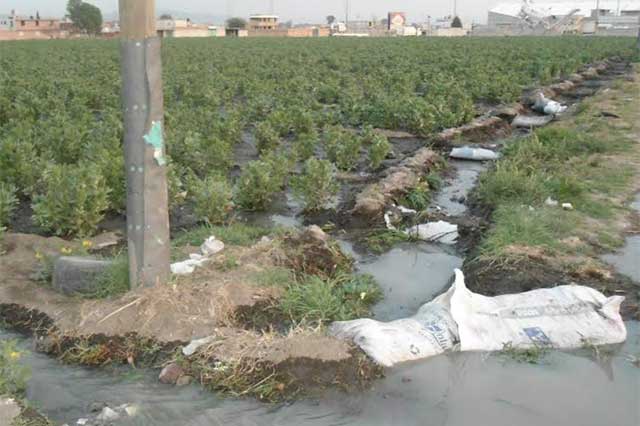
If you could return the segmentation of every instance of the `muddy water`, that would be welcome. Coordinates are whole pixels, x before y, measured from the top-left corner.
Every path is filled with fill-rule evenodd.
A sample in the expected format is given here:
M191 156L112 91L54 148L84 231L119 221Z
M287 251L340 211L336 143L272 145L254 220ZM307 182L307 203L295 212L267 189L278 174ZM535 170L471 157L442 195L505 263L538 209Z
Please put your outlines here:
M363 260L358 267L360 271L374 276L384 291L385 297L373 310L376 319L383 321L389 321L414 315L421 306L441 293L450 284L454 269L462 267L463 259L451 252L447 252L445 248L435 245L427 244L405 244L397 247L386 254L369 261Z
M478 176L487 169L486 164L479 162L452 160L450 163L455 171L455 177L453 181L442 189L436 197L434 201L435 205L442 209L445 213L451 216L459 216L465 213L467 209L465 202L470 192L476 184Z
M618 272L631 278L636 283L640 286L640 266L639 262L640 258L640 235L635 235L627 238L625 246L617 253L604 256L603 259L615 267ZM634 203L631 204L631 208L640 212L640 194L638 194Z
M387 425L454 426L458 425L527 426L553 425L558 426L632 426L640 424L639 397L640 369L632 364L634 357L640 356L640 323L628 323L630 338L624 346L601 349L599 362L594 353L586 350L574 353L553 352L542 358L539 365L519 363L503 355L474 353L448 355L394 369L372 391L347 396L340 394L331 395L321 401L302 401L291 405L275 406L264 405L254 401L222 400L195 387L177 388L160 385L152 376L126 377L105 372L61 365L47 357L35 353L25 359L32 367L33 377L29 384L28 397L56 422L74 424L80 418L87 416L91 405L97 401L114 405L131 403L139 405L139 415L116 424L165 426L182 425L239 425L289 426L354 425L370 426ZM10 335L0 333L0 339Z

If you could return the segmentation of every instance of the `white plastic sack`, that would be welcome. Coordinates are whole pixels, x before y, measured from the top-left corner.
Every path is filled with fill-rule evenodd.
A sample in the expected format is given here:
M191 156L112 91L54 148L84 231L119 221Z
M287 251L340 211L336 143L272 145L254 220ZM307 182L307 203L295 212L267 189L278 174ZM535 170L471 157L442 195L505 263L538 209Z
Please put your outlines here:
M557 115L566 111L568 107L563 105L558 102L549 99L545 97L543 93L539 93L536 97L535 103L533 108L537 111L544 114L549 115Z
M504 349L505 345L523 349L539 346L550 347L558 349L573 349L593 345L617 344L625 341L627 337L627 330L620 314L620 307L625 297L616 297L608 298L592 288L580 286L564 286L548 289L542 289L520 294L491 297L487 297L473 293L466 288L462 271L456 271L455 290L451 300L452 315L458 325L461 351L498 351Z
M224 243L216 239L216 237L212 236L206 240L200 248L200 253L191 254L189 259L181 262L174 263L170 267L172 274L177 275L190 275L194 273L196 268L202 266L210 260L212 256L224 250Z
M511 123L513 127L526 128L532 128L543 127L547 125L553 121L553 116L530 116L518 115Z
M381 365L389 367L399 363L433 357L452 349L458 340L456 325L450 313L450 301L454 289L428 304L424 305L414 317L385 323L367 319L345 322L336 322L330 328L329 333L338 338L355 342L358 346L374 360Z
M439 221L415 226L407 230L406 234L412 237L416 237L423 241L432 242L436 242L444 244L453 245L456 243L459 236L458 229L458 225L451 224L443 221Z
M464 147L460 148L454 148L450 154L450 157L456 159L468 160L477 161L485 161L496 160L500 158L499 154L493 151L487 149L479 148Z
M487 297L472 293L465 285L463 272L456 270L456 281L447 293L422 307L416 316L387 323L370 320L361 320L333 323L329 333L339 338L352 340L377 362L388 367L403 362L428 358L455 349L462 351L501 351L508 345L517 349L525 349L533 347L550 347L558 349L572 349L595 345L616 344L624 342L627 337L627 330L620 314L620 307L624 297L607 298L594 289L578 286L564 286L519 294L494 297Z

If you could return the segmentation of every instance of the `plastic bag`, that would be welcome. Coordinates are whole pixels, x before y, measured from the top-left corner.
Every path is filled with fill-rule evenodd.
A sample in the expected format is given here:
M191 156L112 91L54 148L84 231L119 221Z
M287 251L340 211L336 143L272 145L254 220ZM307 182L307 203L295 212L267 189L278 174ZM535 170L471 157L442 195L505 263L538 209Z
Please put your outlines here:
M172 274L179 275L189 275L194 273L196 268L202 266L210 260L212 256L224 250L225 245L214 236L212 236L205 241L200 248L200 253L191 254L189 259L184 261L175 263L170 266Z
M438 242L444 244L452 245L456 243L459 235L458 230L458 225L451 224L443 221L439 221L420 225L407 229L406 234L413 237L416 237L421 240L429 242Z
M543 113L547 115L557 115L563 113L569 108L557 102L549 99L545 97L543 93L539 93L537 94L533 109L538 112Z
M479 148L464 147L462 148L454 148L450 154L451 158L466 160L479 161L485 161L496 160L500 158L499 154L493 151L487 149Z

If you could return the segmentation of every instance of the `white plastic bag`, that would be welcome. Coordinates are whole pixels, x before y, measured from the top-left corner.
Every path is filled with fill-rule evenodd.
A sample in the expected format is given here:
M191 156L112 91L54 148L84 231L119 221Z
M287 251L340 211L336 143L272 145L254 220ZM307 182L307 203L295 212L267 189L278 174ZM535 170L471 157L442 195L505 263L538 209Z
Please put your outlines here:
M454 148L450 154L451 158L466 160L479 161L485 161L496 160L500 158L499 154L493 151L487 149L479 148L463 147L461 148Z
M416 237L423 241L432 242L436 242L444 244L452 245L456 243L459 236L458 229L458 225L451 224L443 221L434 222L418 225L408 229L405 233L412 237Z
M452 349L458 340L456 325L450 313L450 303L452 290L428 304L424 305L414 317L395 321L388 323L384 323L368 319L334 323L330 328L329 333L336 337L354 342L375 361L381 365L389 367L399 363L433 357Z
M549 99L545 97L543 93L539 93L537 94L533 109L541 113L548 115L557 115L563 113L569 108L557 102Z
M592 288L579 286L562 286L549 289L542 289L520 294L491 297L487 297L473 293L466 288L462 271L456 271L455 288L451 303L452 315L458 326L461 351L496 351L504 349L505 345L523 349L540 346L562 349L572 349L595 345L615 344L624 342L627 337L627 330L620 314L620 306L625 297L616 297L608 298Z
M202 266L210 260L212 256L224 250L225 245L214 236L212 236L206 240L200 248L200 253L191 254L189 259L181 262L174 263L170 267L172 274L177 275L190 275L194 273L196 268Z

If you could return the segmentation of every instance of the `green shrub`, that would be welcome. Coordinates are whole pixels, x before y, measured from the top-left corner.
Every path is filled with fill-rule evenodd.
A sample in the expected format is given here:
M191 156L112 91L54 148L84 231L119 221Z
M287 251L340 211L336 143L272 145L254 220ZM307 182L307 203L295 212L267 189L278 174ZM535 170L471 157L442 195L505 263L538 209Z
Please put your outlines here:
M17 342L13 340L4 340L0 342L0 395L18 396L19 397L23 396L26 391L27 382L31 374L29 368L20 363L23 354L17 347Z
M214 176L210 176L202 180L196 178L191 190L195 206L195 212L199 219L204 219L209 223L214 225L223 223L233 209L233 193L232 188L225 178Z
M16 195L16 189L14 186L0 183L0 228L4 225L9 224L14 212L18 202Z
M387 157L391 151L391 145L386 137L382 135L376 135L372 137L369 148L369 159L370 165L373 170L379 169L383 162Z
M319 139L318 132L315 130L311 130L313 131L297 134L296 138L293 143L293 149L296 155L296 158L301 161L305 161L314 156Z
M292 184L294 195L304 203L306 210L311 211L319 210L325 207L337 193L339 188L335 178L335 172L334 167L329 161L310 158L305 164L303 172L301 175L293 179Z
M42 181L43 188L41 193L35 196L33 202L34 220L41 228L61 236L74 236L85 237L94 233L109 207L109 198L110 190L107 186L103 177L90 165L53 165L45 170Z
M263 161L253 161L246 165L238 181L235 196L237 204L247 210L257 211L266 209L272 202L277 193L281 191L282 183L273 168L271 164Z
M19 127L13 134L4 135L0 136L0 181L16 187L21 193L29 196L33 192L41 174L42 162L33 143L28 140L28 135L22 134Z
M419 211L423 211L427 209L431 201L432 194L428 182L422 182L413 188L407 193L401 203L406 207Z
M341 128L334 126L325 129L324 140L324 145L327 156L331 161L335 163L340 170L347 171L353 170L356 166L360 158L360 151L362 147L362 139L356 135Z
M289 176L295 164L295 157L282 153L276 153L274 150L261 157L261 160L269 165L275 180L279 183L279 186L284 187Z
M269 122L262 122L256 126L255 135L256 145L258 149L261 153L268 152L277 149L280 143L280 136L277 131L273 128Z

